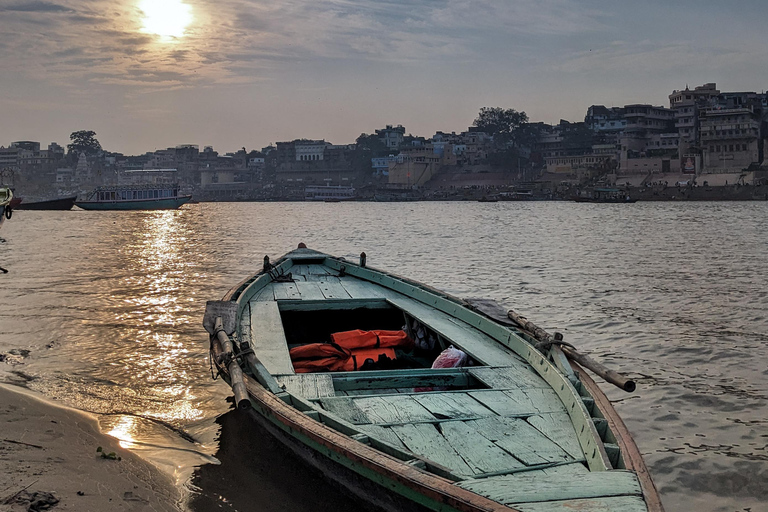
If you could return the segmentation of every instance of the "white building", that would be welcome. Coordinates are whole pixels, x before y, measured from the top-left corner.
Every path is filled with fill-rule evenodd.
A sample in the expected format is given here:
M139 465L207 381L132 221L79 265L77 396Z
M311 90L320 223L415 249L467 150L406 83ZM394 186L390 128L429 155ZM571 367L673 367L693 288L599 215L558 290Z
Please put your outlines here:
M296 157L296 161L318 161L322 160L327 143L323 140L297 140L294 144Z

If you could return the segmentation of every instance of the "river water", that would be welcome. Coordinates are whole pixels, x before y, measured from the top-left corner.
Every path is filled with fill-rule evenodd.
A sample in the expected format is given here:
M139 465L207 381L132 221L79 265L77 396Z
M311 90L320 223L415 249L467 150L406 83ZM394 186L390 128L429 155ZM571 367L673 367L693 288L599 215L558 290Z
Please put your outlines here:
M488 297L514 308L548 330L563 332L567 340L608 365L638 379L638 390L631 394L605 387L643 452L668 511L755 511L768 509L768 264L768 203L643 203L621 205L556 202L504 203L202 203L164 212L18 212L0 230L0 265L11 272L0 276L0 379L34 389L52 399L98 415L101 428L185 483L194 466L216 461L218 425L214 420L229 409L227 385L211 379L207 357L207 336L200 324L206 300L218 299L233 285L259 269L265 254L275 258L305 242L311 248L352 259L365 250L370 265L414 278L462 297ZM286 501L271 495L260 504L260 510L284 510ZM281 466L280 452L266 453L260 466ZM223 509L238 509L222 497Z

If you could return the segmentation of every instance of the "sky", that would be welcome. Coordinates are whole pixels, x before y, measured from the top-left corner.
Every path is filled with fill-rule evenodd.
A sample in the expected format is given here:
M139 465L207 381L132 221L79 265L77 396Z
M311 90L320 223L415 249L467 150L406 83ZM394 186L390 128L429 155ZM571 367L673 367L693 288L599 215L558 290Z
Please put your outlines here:
M532 122L581 121L589 105L621 106L635 102L667 106L671 91L715 81L722 91L764 91L768 86L768 53L765 49L768 1L642 0L217 0L0 0L0 146L17 140L68 143L71 131L92 129L105 149L133 155L183 144L213 145L220 152L257 149L278 141L312 137L343 145L388 124L402 124L408 133L429 137L439 130L461 132L471 125L481 107L504 107L526 112Z

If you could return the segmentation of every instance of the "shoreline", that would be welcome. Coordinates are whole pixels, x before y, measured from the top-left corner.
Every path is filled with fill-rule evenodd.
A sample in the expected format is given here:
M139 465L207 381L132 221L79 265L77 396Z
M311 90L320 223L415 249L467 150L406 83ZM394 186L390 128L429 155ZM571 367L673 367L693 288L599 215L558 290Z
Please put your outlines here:
M8 511L39 510L30 506L31 501L38 500L52 504L58 500L52 508L91 511L122 509L135 510L147 508L151 510L177 512L187 510L187 496L173 481L171 477L127 449L121 448L119 440L100 432L96 418L81 411L49 402L26 389L7 384L0 384L0 408L2 431L0 435L0 505ZM116 459L103 458L97 451L98 446L107 454L114 452Z

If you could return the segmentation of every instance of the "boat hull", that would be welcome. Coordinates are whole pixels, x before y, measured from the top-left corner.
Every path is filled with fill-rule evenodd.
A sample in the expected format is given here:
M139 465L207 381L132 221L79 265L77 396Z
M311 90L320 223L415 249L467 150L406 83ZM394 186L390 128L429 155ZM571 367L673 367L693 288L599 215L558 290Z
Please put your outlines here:
M70 210L74 205L76 200L76 196L70 196L72 197L60 198L36 202L24 202L15 208L21 210Z
M182 197L157 199L114 201L78 201L74 203L78 207L85 210L107 211L150 210L161 210L176 209L189 201L192 196L180 196Z

